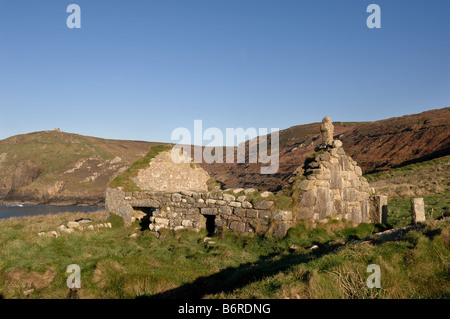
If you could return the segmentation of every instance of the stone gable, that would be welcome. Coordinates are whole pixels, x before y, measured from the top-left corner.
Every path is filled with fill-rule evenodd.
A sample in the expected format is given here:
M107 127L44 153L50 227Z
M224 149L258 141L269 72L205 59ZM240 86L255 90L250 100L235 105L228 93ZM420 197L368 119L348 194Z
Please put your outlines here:
M190 191L208 191L207 182L210 178L209 174L198 165L194 164L185 154L182 154L179 159L183 160L187 158L189 162L175 163L171 157L171 151L167 151L157 154L150 162L148 168L144 169L139 172L137 177L132 178L133 181L140 189L145 190L169 192Z
M305 165L304 180L298 184L298 188L302 191L299 198L299 203L298 218L303 219L312 218L316 220L320 220L330 217L338 217L347 219L356 223L366 222L370 222L369 202L373 193L367 181L362 175L361 169L351 157L347 155L342 147L342 142L338 140L334 140L332 144L324 146L320 149L315 157Z

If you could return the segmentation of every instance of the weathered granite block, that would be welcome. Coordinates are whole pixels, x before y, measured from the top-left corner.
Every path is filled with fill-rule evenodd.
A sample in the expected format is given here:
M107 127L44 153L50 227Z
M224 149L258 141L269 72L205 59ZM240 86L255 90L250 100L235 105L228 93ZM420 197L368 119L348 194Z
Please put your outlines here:
M192 221L187 219L186 219L182 221L181 224L182 226L187 227L192 227L193 225Z
M240 208L235 208L234 210L234 214L239 217L242 218L246 216L246 209Z
M223 195L225 195L221 192L213 192L215 193L210 193L210 198L218 200L222 200L224 199Z
M246 217L251 218L258 218L258 210L252 209L246 209Z
M426 221L425 212L425 206L423 198L411 198L411 214L412 222L415 223L424 222Z
M362 218L361 215L361 207L359 206L352 206L351 209L351 220L356 223L358 224L361 223Z
M242 203L240 202L230 202L229 204L228 202L228 206L232 207L236 207L237 208L242 207Z
M219 214L224 215L232 215L233 211L233 209L229 207L225 206L221 207L219 207L218 210Z
M331 166L330 173L330 188L333 189L338 189L342 188L342 178L340 174L340 169L339 164L334 164Z
M218 209L216 208L201 208L201 214L206 215L217 215L218 213Z
M370 201L369 218L370 222L375 223L386 223L387 221L387 196L381 195L376 195L372 196Z
M284 237L287 233L288 229L293 225L279 222L275 224L272 229L272 232L275 237Z
M298 188L301 190L312 190L314 187L314 182L311 180L307 180L305 179L299 183Z
M331 216L333 213L334 206L333 199L333 193L331 189L327 188L324 188L320 187L322 188L317 188L317 199L316 204L314 210L315 213L319 214L319 218L322 219L326 218L327 216Z
M230 223L229 228L232 230L242 234L243 233L246 231L246 224L243 222L234 221Z
M356 191L354 187L343 188L343 200L346 201L355 201L357 197Z
M314 212L313 208L309 207L300 206L297 212L297 218L301 220L302 219L308 219L313 218L314 214Z
M170 219L169 221L169 219L165 218L156 217L154 220L155 225L156 224L160 224L166 226L170 225L169 224Z
M231 202L236 200L235 196L234 196L230 194L223 194L223 200L227 202Z
M133 207L160 207L161 205L161 203L159 201L151 199L141 199L139 200L132 200L128 203Z
M293 218L292 213L291 211L274 211L272 214L272 218L277 220L286 221L292 221Z
M259 210L258 213L259 218L266 219L270 219L272 216L272 211L264 210Z
M299 206L302 207L314 207L316 204L317 194L317 190L315 189L312 190L303 192L300 196Z
M262 201L255 203L254 208L258 210L266 210L271 208L274 204L274 202L272 201L271 201L266 200Z
M249 209L253 208L253 206L250 202L246 201L243 201L241 204L243 209L244 208Z
M125 226L130 226L132 222L133 213L134 211L131 206L124 200L125 195L123 189L119 187L120 188L108 188L106 194L106 201L105 208L108 213L112 213L120 216L123 218Z

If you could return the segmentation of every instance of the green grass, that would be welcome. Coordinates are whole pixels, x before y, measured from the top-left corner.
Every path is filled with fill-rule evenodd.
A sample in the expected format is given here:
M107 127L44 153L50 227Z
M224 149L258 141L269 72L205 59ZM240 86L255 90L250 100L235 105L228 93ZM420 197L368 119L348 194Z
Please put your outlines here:
M428 218L437 218L450 213L450 176L449 172L450 156L443 157L420 163L413 164L388 171L365 175L371 186L375 187L378 193L383 193L388 195L388 224L398 227L407 226L410 222L411 197L424 197L426 216Z
M411 205L410 198L399 197L389 198L388 205L388 224L392 225L396 227L403 227L411 223ZM446 193L438 194L427 196L423 196L425 205L426 218L438 218L443 216L444 214L449 215L450 211L450 195L447 191Z
M46 169L41 175L41 178L49 174L57 173L66 168L69 164L74 163L79 159L85 158L96 157L108 160L113 159L114 155L98 146L94 146L92 142L86 137L78 135L74 135L66 137L74 140L74 142L61 140L60 136L51 132L40 132L21 137L25 140L21 143L13 144L0 144L0 153L14 154L14 156L8 156L5 165L13 166L22 160L32 159L31 160L36 164ZM30 158L30 154L34 155Z
M224 185L225 184L221 182L216 180L216 179L211 177L206 183L208 188L208 191L217 191L222 189ZM198 164L192 163L190 164L192 165L196 165ZM230 193L231 195L231 192L227 192Z
M162 145L158 145L150 148L150 149L146 155L132 164L129 168L110 182L109 185L111 187L123 187L125 191L140 191L140 189L132 180L132 178L137 176L139 171L143 169L147 168L151 160L152 159L161 152L171 150L173 146Z
M77 292L80 298L269 298L449 298L450 224L448 220L430 220L423 229L411 232L399 241L377 244L363 243L359 241L375 232L385 229L383 225L362 224L355 228L350 222L331 220L326 224L319 224L314 228L306 221L290 229L285 238L259 237L241 237L228 230L217 234L213 238L215 245L205 242L206 231L197 232L185 230L175 232L163 231L159 239L148 231L140 232L138 222L125 229L122 219L114 215L108 218L114 227L63 235L57 238L39 237L37 232L51 230L80 216L93 218L94 223L104 222L102 211L85 215L74 215L68 214L4 220L0 221L0 294L5 298L26 298L24 292L30 288L25 279L18 282L11 281L8 273L19 267L30 273L44 274L49 269L55 272L54 280L47 286L32 292L28 298L67 298L69 291L66 285L66 267L71 264L78 264L81 268L82 288ZM382 289L369 290L365 284L367 266L373 263L380 265L382 273ZM138 233L138 238L128 238L133 233ZM314 250L309 249L315 245L319 247Z
M448 164L450 160L450 156L444 156L444 157L433 159L432 160L414 164L392 169L388 171L382 171L371 174L364 175L370 183L382 180L390 179L394 177L410 176L411 175L423 171L424 169L436 167L436 166Z
M321 149L317 151L316 151L306 154L306 158L305 163L309 162L314 160L316 156L322 154L326 152L326 150L325 149Z
M356 126L361 125L365 123L369 123L367 122L341 122L340 121L341 125L346 126Z
M282 194L270 195L266 197L261 197L261 193L263 193L263 191L257 191L246 195L248 201L254 205L259 202L267 200L268 201L272 201L275 203L272 207L272 209L284 210L288 210L292 211L295 207L293 197L284 195Z

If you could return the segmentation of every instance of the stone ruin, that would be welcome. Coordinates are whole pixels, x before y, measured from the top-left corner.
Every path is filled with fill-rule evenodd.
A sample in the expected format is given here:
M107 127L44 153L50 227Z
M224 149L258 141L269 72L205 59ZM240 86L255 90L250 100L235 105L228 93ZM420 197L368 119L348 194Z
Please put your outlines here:
M198 165L192 162L176 164L171 158L171 151L160 152L151 160L148 167L140 171L132 180L138 187L139 191L128 191L122 187L108 188L106 194L106 211L121 216L126 226L131 225L136 219L140 220L144 229L157 232L164 228L176 231L182 229L207 230L209 235L219 230L228 229L242 235L271 233L275 236L284 236L290 227L295 226L299 220L311 219L315 221L326 221L331 218L348 220L357 223L386 223L387 211L387 197L375 194L362 174L361 169L353 159L345 153L340 140L333 140L333 125L329 117L324 117L321 128L322 142L316 149L315 153L292 176L290 185L284 185L296 191L292 192L297 205L290 210L278 209L275 195L250 201L251 194L256 189L246 189L223 190L216 185L211 189L209 174ZM186 157L182 152L179 156Z
M328 217L341 218L358 223L386 223L387 213L387 196L375 195L374 189L370 187L367 181L362 175L362 170L352 158L345 153L340 140L333 140L334 127L329 117L325 117L321 124L322 142L316 149L316 155L306 161L301 177L305 178L297 185L300 190L298 214L299 219L307 219L322 220Z

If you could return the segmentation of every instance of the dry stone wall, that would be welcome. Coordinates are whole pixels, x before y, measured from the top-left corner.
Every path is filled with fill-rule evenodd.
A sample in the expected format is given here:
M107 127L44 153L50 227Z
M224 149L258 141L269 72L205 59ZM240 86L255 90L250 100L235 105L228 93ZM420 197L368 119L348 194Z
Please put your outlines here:
M149 191L135 192L127 192L120 188L108 188L106 196L107 211L122 216L127 226L136 220L148 220L148 228L152 231L158 231L164 228L173 230L188 229L200 230L206 228L210 232L226 229L232 230L241 235L248 235L252 233L261 234L269 232L276 236L284 236L289 228L295 224L293 212L274 209L274 202L269 200L260 201L254 205L245 199L245 196L236 196L221 192L203 192L185 191L173 193Z

